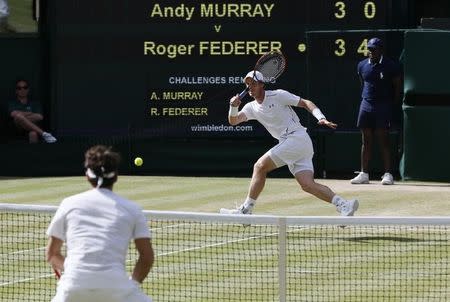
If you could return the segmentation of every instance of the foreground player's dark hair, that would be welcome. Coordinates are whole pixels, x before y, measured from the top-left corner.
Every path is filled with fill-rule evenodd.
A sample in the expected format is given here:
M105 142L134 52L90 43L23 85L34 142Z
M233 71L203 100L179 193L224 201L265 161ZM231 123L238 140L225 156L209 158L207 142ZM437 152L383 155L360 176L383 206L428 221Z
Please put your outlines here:
M93 186L100 187L110 187L117 181L117 177L120 160L120 154L112 150L112 147L108 147L103 145L97 145L88 149L85 154L85 161L84 165L87 171L86 172L89 181Z

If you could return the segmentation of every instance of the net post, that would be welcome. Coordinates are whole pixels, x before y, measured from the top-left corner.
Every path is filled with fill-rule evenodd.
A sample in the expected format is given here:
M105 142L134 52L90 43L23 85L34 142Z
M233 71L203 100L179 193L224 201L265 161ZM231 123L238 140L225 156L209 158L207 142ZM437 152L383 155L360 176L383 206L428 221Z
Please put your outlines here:
M278 220L278 248L279 252L278 263L278 271L279 293L279 302L286 302L286 218L281 216Z

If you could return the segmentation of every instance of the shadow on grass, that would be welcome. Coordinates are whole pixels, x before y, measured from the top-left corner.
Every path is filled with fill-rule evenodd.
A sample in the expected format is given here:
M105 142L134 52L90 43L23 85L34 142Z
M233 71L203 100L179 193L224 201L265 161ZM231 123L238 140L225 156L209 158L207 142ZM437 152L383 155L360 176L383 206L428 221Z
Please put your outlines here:
M397 182L396 181L395 186L407 186L424 187L437 187L450 188L450 183L448 184L437 184L429 183L431 184L421 183L415 183L401 182Z
M386 241L405 242L427 242L444 243L444 242L448 243L448 239L436 239L414 238L402 237L392 236L359 236L361 237L345 238L341 238L342 240L349 241L359 242L364 243L368 243L374 241Z

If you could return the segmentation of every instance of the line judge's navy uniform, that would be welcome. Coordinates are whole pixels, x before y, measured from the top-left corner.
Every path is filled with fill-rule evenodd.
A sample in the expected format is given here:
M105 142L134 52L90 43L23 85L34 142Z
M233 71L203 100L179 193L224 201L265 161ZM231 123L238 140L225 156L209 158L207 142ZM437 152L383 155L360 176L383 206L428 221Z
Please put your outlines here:
M363 82L362 96L357 124L358 128L389 128L392 116L392 112L394 100L394 94L393 79L401 74L400 64L382 55L379 62L374 62L369 58L360 61L357 67L357 71Z

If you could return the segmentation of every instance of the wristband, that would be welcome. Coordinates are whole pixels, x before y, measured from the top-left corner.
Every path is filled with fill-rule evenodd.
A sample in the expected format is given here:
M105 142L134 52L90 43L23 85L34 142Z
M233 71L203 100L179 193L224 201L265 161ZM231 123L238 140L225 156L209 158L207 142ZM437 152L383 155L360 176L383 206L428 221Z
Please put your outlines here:
M233 117L237 116L239 112L238 107L230 106L229 112L229 116L232 117Z
M316 107L316 108L312 110L312 113L315 118L319 121L322 119L326 119L326 118L319 108Z

